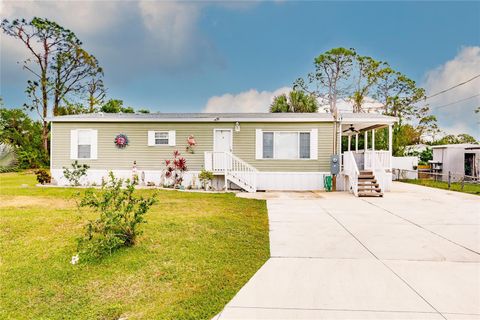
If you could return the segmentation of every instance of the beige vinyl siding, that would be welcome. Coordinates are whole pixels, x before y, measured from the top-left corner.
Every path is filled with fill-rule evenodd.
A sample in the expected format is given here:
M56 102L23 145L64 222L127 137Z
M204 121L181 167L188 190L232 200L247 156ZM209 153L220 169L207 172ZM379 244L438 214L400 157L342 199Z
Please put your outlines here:
M204 164L204 151L213 151L213 129L218 128L234 128L234 123L163 123L93 122L89 123L69 122L53 122L52 127L52 169L59 169L69 165L74 161L70 159L70 130L86 128L98 130L98 160L78 160L89 165L93 169L131 169L135 160L139 170L163 170L165 159L171 159L174 150L179 150L187 160L188 169L194 171L201 170ZM312 172L329 171L329 161L333 148L333 123L240 123L240 132L233 131L233 153L240 158L262 171ZM318 160L310 160L306 159L298 160L255 160L255 129L274 131L291 131L308 130L318 128ZM165 131L176 130L176 146L148 146L148 130ZM118 133L125 133L129 140L129 145L124 149L119 149L115 146L113 140ZM188 135L193 135L196 140L195 154L186 153L187 139Z

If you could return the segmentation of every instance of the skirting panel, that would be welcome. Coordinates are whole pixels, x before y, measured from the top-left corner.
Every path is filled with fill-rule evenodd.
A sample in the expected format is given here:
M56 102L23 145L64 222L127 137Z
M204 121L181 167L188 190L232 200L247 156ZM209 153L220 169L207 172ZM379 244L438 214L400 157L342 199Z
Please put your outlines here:
M287 190L305 191L312 190L323 190L324 180L325 175L329 175L329 172L258 172L257 177L257 190L278 190L276 191ZM87 176L82 178L81 183L83 185L101 184L102 178L107 179L109 170L95 170L91 169L87 171ZM162 172L158 170L147 171L145 172L145 183L152 182L158 185L162 182ZM69 183L63 175L63 169L51 169L52 177L58 185L67 186ZM196 185L199 185L198 177L199 171L189 171L184 174L184 180L183 185L187 186L191 185L194 179ZM112 170L116 177L125 179L132 178L132 170ZM214 185L221 189L223 186L223 178L215 177ZM138 176L141 178L142 171L138 171Z
M306 191L311 190L324 190L324 177L331 174L328 172L257 172L257 190L275 190L279 191L284 190Z
M97 170L89 169L86 176L80 181L82 185L91 185L93 184L100 185L102 181L102 178L108 178L109 170ZM158 185L162 182L162 171L158 170L144 170L145 176L145 184L152 182ZM63 169L52 169L51 172L52 177L58 185L65 186L69 185L68 181L63 175ZM187 186L192 183L192 177L195 177L195 181L196 185L200 185L197 177L199 173L198 171L189 171L184 174L183 178L183 185ZM116 178L131 179L132 177L132 170L112 170ZM142 171L137 172L139 179L141 179Z

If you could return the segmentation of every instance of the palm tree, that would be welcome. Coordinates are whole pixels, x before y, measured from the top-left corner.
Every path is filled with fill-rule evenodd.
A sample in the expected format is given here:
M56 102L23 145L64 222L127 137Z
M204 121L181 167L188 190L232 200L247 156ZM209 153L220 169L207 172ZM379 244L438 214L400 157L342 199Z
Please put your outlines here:
M270 112L273 113L287 112L302 113L313 113L318 112L318 104L317 100L313 95L307 94L302 91L294 91L289 92L288 96L284 94L275 97L270 107Z

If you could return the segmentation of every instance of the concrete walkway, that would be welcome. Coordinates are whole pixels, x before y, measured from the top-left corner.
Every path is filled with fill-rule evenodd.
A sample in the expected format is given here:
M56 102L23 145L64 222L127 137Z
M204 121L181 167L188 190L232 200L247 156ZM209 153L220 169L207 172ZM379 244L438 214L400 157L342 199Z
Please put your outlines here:
M271 257L240 291L216 318L222 319L446 319L453 320L480 319L480 197L395 182L393 191L386 194L384 198L356 198L346 193L319 193L310 197L303 195L296 197L294 193L276 196L267 202L269 212Z

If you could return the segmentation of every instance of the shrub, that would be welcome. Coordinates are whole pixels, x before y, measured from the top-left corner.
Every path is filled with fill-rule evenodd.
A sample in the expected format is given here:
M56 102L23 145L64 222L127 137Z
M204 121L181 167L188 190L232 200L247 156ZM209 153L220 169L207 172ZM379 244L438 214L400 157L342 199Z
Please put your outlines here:
M36 174L36 178L39 183L43 185L51 182L51 176L49 172L45 169L39 169L34 172Z
M70 185L75 186L79 186L81 178L86 175L87 170L91 167L85 164L79 164L77 160L76 160L71 164L72 168L73 169L69 169L65 167L64 166L63 174L65 178L69 181Z
M207 190L208 184L212 181L214 177L213 172L202 169L202 170L198 176L203 188L206 190Z
M183 156L182 158L178 150L173 151L173 160L165 160L165 168L163 172L164 178L173 180L173 188L179 188L183 181L183 174L187 171L186 160ZM169 183L165 182L164 181L163 185L169 188Z
M98 214L98 219L88 221L85 227L85 234L78 239L78 252L81 258L83 256L89 259L98 259L122 247L129 247L135 244L137 236L142 232L138 230L139 223L146 223L144 216L156 201L156 196L155 194L147 198L135 195L135 183L129 179L125 180L116 178L111 171L108 180L102 183L101 191L90 189L86 191L79 205L80 207L88 207Z

